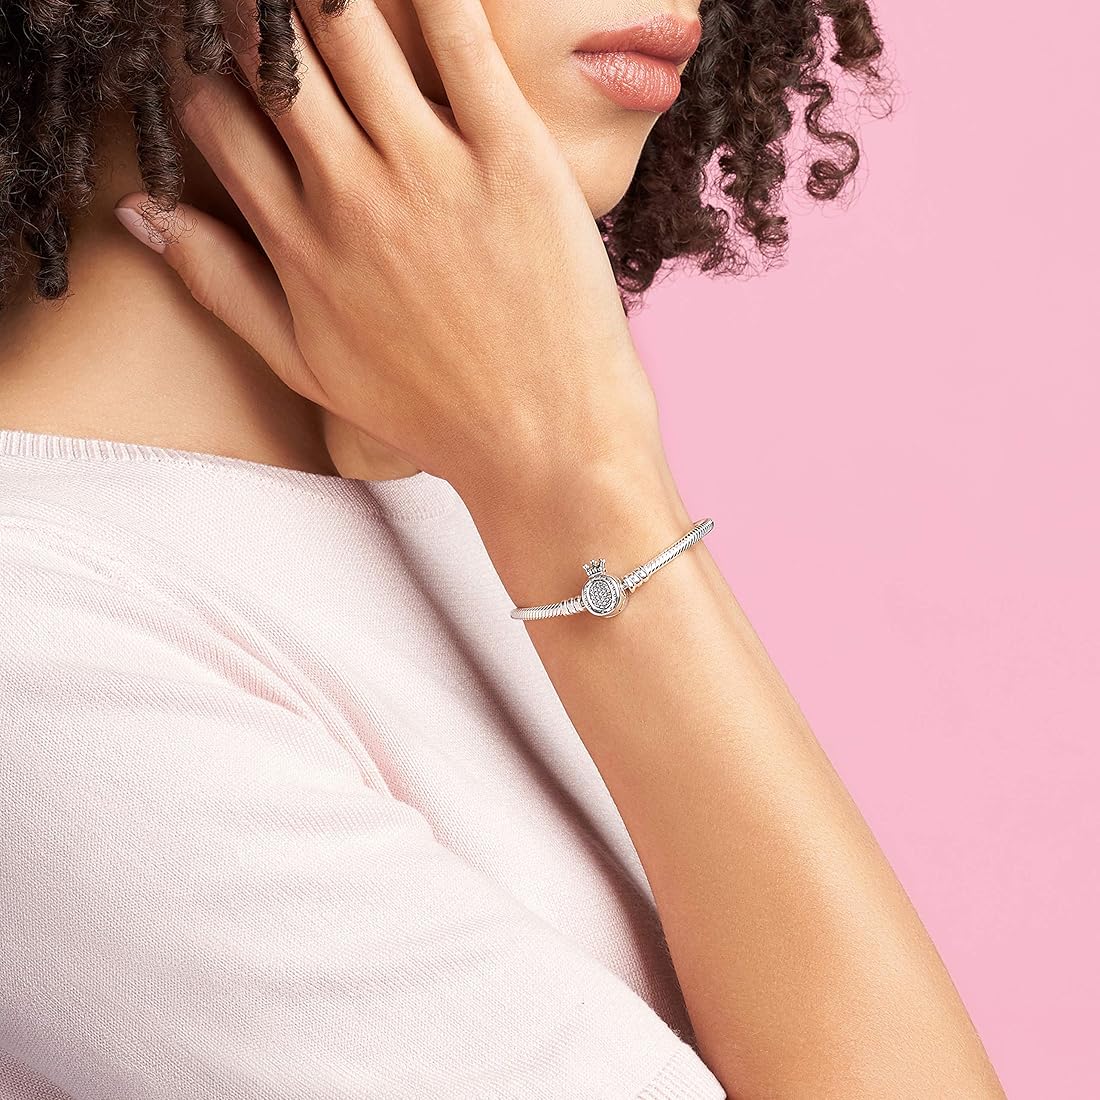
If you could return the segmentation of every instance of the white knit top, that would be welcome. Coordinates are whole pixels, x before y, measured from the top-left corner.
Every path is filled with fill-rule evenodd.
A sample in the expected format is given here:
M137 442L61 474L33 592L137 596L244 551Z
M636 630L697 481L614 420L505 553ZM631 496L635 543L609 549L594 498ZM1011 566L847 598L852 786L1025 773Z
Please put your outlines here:
M448 483L425 472L393 481L351 480L188 451L0 429L0 1100L722 1100L726 1093L699 1057L644 872L613 801L560 703L460 497Z

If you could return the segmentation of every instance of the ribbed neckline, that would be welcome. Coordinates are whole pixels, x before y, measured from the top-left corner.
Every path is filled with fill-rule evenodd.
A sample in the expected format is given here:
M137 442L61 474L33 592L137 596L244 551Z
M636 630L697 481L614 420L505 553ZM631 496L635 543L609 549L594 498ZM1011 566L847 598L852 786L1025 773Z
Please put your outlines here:
M0 427L0 453L31 459L87 461L92 462L117 461L175 465L256 479L342 500L361 500L365 490L387 515L411 518L429 518L443 515L453 510L461 500L456 490L444 479L422 470L413 475L392 479L361 479L305 471L224 455L90 437L81 437Z

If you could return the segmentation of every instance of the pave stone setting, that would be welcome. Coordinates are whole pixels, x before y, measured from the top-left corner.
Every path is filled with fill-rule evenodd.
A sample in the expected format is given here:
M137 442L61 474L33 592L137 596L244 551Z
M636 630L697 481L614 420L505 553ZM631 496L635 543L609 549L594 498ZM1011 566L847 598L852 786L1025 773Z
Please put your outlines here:
M605 572L605 559L594 559L583 566L589 579L584 586L580 595L581 601L585 609L598 617L611 617L620 613L626 606L628 594L620 578Z

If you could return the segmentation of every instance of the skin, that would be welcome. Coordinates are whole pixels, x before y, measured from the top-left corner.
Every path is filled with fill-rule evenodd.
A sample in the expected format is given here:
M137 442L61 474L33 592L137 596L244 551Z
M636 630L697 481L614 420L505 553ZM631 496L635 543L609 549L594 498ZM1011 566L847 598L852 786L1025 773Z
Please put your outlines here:
M100 140L101 184L91 210L74 225L71 261L71 298L63 303L30 303L23 292L0 319L0 417L4 426L185 448L346 477L389 478L415 473L415 464L284 386L255 351L202 309L163 265L133 246L111 213L118 196L141 189L129 117L118 112L107 120ZM653 6L638 0L559 0L549 12L538 0L486 0L484 7L501 50L524 93L557 140L575 172L593 216L608 212L625 193L656 115L622 110L580 79L570 65L572 49L588 35L607 26L629 25L653 13ZM425 97L446 105L447 93L409 0L379 0L377 6L392 30ZM183 199L248 235L250 227L200 153L187 141ZM698 12L694 0L681 0L673 10L689 19Z
M608 171L578 172L568 154L595 147L585 139L565 148L508 69L478 0L416 0L416 10L451 108L431 106L372 7L358 4L339 33L323 28L309 4L301 5L320 54L302 101L271 130L240 86L223 80L187 82L183 124L259 237L270 263L225 219L192 209L191 231L157 255L100 231L143 276L111 289L145 295L194 322L194 331L147 326L189 341L185 383L172 388L209 408L239 388L259 440L273 449L310 439L307 421L254 389L264 364L293 392L324 410L321 426L344 423L360 442L328 450L350 469L372 439L411 466L447 477L461 493L508 594L521 606L577 592L577 562L608 552L609 568L620 573L678 539L692 524L665 458L654 400L630 337L593 221L593 180L606 188ZM625 614L600 622L587 615L526 624L530 637L576 729L616 802L648 876L701 1055L732 1098L1001 1098L1004 1094L950 978L909 900L704 544L695 546L632 597ZM106 351L85 391L116 383L144 409L170 406L163 393L113 378L145 369L135 352L132 302L83 334ZM187 314L190 294L256 351L226 374L207 373L203 337L219 331L205 313ZM602 137L622 158L626 185L636 120L618 116ZM51 430L72 430L45 394L49 378L24 406ZM90 359L87 345L58 343L56 372ZM35 350L26 342L12 374L32 375ZM339 80L350 114L323 75L320 56ZM224 387L206 398L200 383L208 377ZM544 279L528 277L535 246ZM251 74L253 58L242 41L241 68ZM589 94L548 81L560 96Z

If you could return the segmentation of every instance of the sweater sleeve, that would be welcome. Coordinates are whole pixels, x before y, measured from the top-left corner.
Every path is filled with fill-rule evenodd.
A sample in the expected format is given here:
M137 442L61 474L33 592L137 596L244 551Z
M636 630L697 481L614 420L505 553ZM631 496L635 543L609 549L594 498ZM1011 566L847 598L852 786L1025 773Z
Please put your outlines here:
M0 1095L85 1100L308 1100L423 1099L720 1100L726 1094L700 1058L616 975L437 839L425 817L366 777L349 752L256 651L220 631L192 609L88 560L0 541Z

